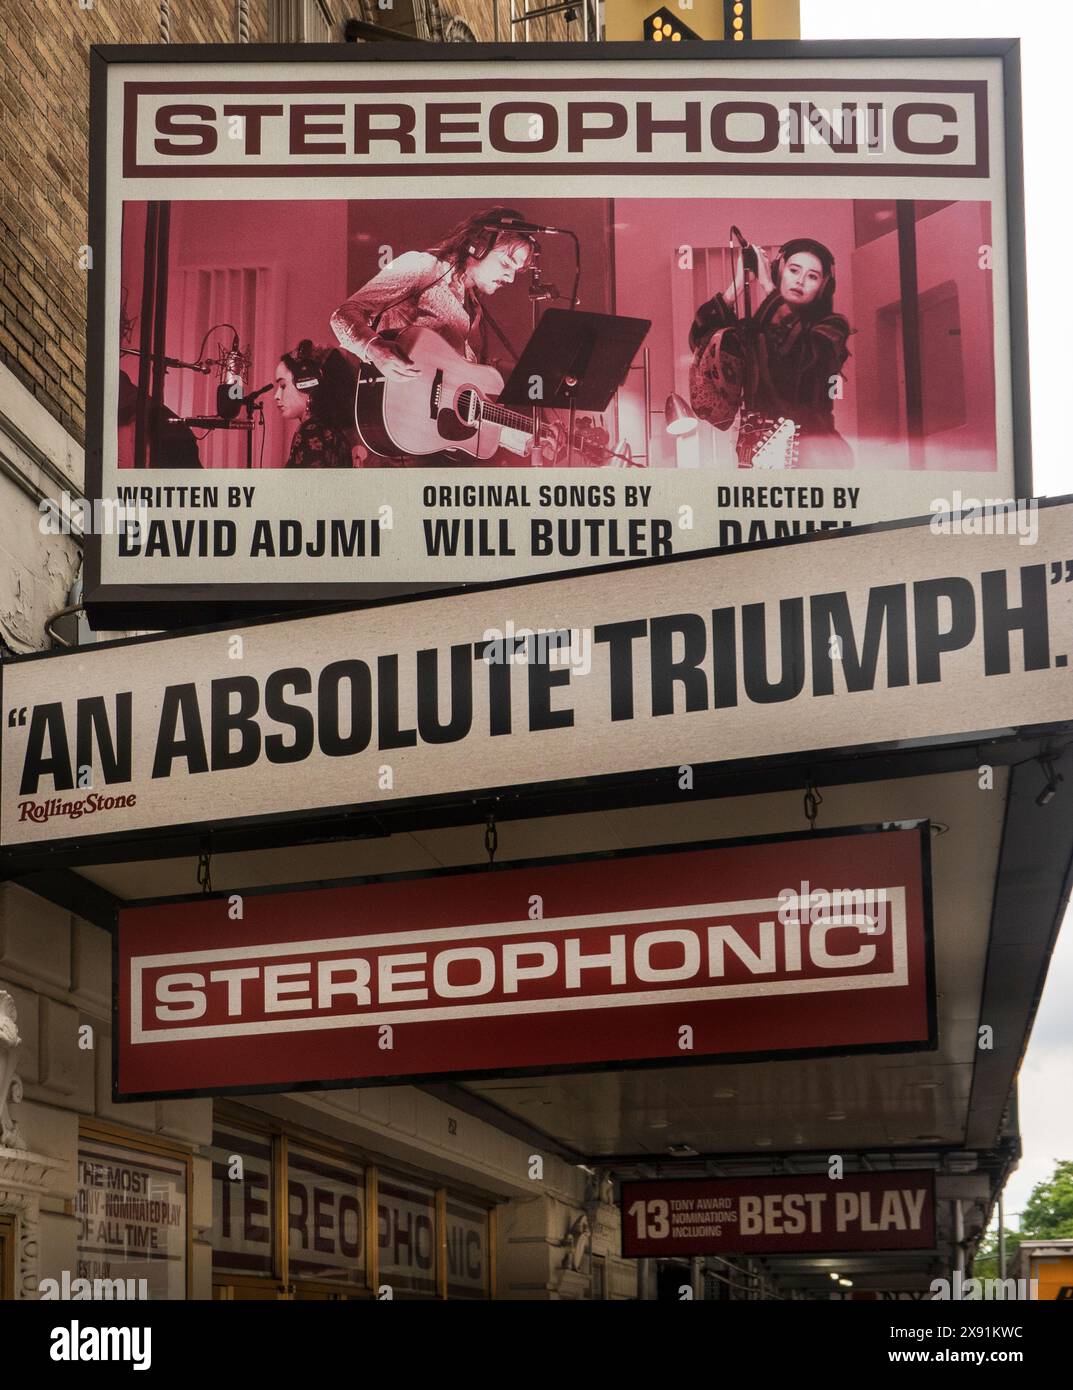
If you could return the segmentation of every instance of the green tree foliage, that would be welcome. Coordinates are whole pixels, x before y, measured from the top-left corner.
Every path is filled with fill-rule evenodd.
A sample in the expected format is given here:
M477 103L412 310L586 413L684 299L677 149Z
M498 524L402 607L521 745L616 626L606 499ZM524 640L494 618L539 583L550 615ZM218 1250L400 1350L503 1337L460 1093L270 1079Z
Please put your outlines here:
M1019 1230L1006 1228L1006 1261L1011 1262L1022 1240L1073 1238L1073 1160L1059 1161L1051 1178L1036 1184L1021 1214ZM998 1278L998 1240L997 1225L992 1225L979 1244L973 1266L974 1278Z
M973 1266L973 1277L980 1279L995 1279L999 1278L998 1259L998 1232L996 1223L985 1234L978 1247ZM1006 1248L1007 1270L1012 1262L1022 1238L1018 1231L1006 1228Z
M1021 1215L1020 1230L1022 1235L1039 1239L1055 1239L1073 1236L1073 1159L1058 1162L1054 1173L1050 1179L1035 1186Z

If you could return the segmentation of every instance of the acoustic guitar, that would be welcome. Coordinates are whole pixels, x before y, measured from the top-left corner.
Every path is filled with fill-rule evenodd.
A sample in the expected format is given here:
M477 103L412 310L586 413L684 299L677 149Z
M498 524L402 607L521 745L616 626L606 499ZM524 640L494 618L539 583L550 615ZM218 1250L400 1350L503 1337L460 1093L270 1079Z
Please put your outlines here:
M530 453L536 431L531 417L498 404L494 398L504 387L503 377L494 368L466 360L432 329L416 326L381 336L392 339L421 370L420 375L400 380L386 378L371 364L361 365L355 399L355 424L362 442L376 454L388 457L424 457L446 453L488 460L500 447L522 456Z

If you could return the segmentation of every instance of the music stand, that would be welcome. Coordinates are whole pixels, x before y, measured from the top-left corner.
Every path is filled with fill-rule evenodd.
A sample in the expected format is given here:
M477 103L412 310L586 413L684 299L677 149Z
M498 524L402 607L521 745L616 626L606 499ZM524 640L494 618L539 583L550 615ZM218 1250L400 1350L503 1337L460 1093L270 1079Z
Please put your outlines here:
M606 409L616 391L624 384L629 368L652 323L648 320L583 311L549 308L543 315L500 395L499 403L509 407L527 409L535 404L530 390L533 377L541 382L541 393L536 402L537 414L542 406L569 410L568 468L573 462L575 413L578 408L599 413Z

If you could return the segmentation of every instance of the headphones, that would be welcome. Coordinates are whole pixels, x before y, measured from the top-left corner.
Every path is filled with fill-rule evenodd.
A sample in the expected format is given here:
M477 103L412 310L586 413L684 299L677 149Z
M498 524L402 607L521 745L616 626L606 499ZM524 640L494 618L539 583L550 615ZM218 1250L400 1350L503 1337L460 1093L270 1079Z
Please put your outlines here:
M284 355L283 360L292 372L295 387L310 395L322 384L323 378L321 369L312 355L313 345L310 340L303 340L293 352Z
M524 215L518 210L500 207L494 209L480 225L479 234L475 233L473 239L466 247L467 254L481 261L491 252L502 233L515 230L507 225L508 220L525 221ZM534 239L526 234L518 233L519 238L535 246Z
M783 244L771 266L772 282L777 291L780 287L782 274L787 258L787 248L795 245L794 240ZM816 297L818 299L829 291L833 297L837 285L834 276L834 260L831 256L832 270L825 272ZM808 251L806 247L800 247L788 254L793 255L802 252L815 256L814 252Z

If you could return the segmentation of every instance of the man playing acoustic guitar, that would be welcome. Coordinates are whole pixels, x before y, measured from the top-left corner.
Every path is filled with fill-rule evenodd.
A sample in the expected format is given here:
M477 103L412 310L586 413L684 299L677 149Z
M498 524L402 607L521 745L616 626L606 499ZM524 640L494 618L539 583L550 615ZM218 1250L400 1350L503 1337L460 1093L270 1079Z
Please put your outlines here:
M440 336L452 351L472 363L481 361L484 312L481 301L512 281L530 260L536 244L531 236L510 227L511 220L522 222L524 215L510 208L495 207L473 214L428 250L407 252L395 258L349 298L331 315L331 326L341 346L375 369L387 386L419 377L423 370L394 339L383 335L413 328L428 328ZM395 460L407 463L435 463L437 457L405 458L396 449Z

